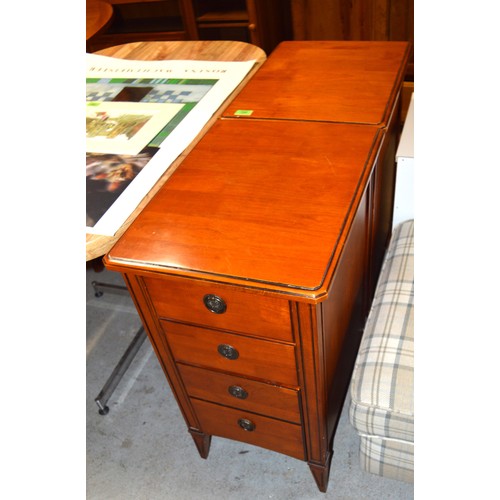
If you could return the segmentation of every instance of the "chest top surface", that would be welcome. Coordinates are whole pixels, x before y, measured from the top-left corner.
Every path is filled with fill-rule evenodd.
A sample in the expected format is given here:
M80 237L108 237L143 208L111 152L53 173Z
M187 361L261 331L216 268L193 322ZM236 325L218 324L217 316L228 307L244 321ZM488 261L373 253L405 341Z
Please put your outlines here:
M223 114L228 117L265 118L330 121L377 125L382 126L386 124L403 80L411 46L406 42L293 41L281 43Z
M255 287L274 287L291 293L316 292L325 286L325 279L338 256L344 235L365 187L384 132L376 127L326 123L221 119L217 122L194 149L108 254L107 263L144 270L151 270L218 281L240 281Z

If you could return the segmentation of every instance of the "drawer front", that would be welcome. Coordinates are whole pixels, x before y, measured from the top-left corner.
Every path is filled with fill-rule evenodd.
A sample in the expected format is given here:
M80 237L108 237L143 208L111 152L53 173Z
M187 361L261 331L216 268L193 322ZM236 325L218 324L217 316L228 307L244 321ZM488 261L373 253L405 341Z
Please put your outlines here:
M222 329L246 333L257 336L292 342L293 338L291 326L290 311L288 301L278 298L244 292L233 287L222 286L193 280L188 281L172 278L167 280L150 278L143 279L157 313L161 318L178 320ZM215 308L216 312L211 312L210 307Z
M298 386L295 359L294 346L270 341L260 340L248 337L166 321L162 321L162 326L173 354L176 361L205 367L266 380L280 384L292 386Z
M241 410L229 408L194 399L192 403L200 423L202 432L209 435L213 435L236 440L259 446L303 460L305 459L301 426L272 419Z
M183 364L177 364L185 386L189 395L197 398L277 418L300 424L300 415L298 395L298 391L239 377L235 375L229 375Z

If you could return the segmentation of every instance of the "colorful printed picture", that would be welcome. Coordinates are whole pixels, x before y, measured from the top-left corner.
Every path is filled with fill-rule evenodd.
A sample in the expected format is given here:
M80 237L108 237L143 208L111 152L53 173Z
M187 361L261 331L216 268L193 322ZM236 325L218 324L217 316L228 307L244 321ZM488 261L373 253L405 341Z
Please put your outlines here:
M162 143L175 128L203 98L218 81L214 79L175 79L171 78L159 79L138 78L134 79L112 78L87 78L86 95L87 104L101 102L115 102L163 104L183 104L182 109L164 127L158 135L151 139L149 146L160 147Z
M132 154L138 154L165 126L183 107L183 104L170 104L138 103L114 101L112 102L93 102L87 103L86 112L86 148L88 152L101 153Z
M158 150L157 148L145 148L139 155L100 154L86 153L86 196L87 200L86 215L86 227L93 227L96 223L143 169Z

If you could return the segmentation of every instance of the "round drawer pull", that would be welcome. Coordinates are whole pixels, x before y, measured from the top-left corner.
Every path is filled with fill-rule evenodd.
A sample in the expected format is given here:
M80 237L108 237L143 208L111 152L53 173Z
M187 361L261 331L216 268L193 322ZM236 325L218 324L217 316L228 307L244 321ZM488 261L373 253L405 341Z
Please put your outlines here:
M203 297L204 304L209 311L216 314L222 314L227 310L227 306L224 300L220 297L212 294L208 294Z
M239 386L233 385L228 388L228 392L234 397L240 399L245 399L249 396L248 395L247 391L241 387Z
M251 420L245 419L244 420L243 418L238 420L238 425L243 429L250 432L254 430L256 426L255 425Z
M233 347L227 344L220 344L217 349L219 353L219 354L228 359L233 360L237 359L239 356L239 352Z

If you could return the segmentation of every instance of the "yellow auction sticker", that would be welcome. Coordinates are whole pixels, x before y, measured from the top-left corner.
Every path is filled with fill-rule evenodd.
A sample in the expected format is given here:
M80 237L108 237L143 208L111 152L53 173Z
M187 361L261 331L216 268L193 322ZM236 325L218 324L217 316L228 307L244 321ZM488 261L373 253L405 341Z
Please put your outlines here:
M252 115L253 111L254 110L238 110L234 112L234 115L239 116L248 116Z

